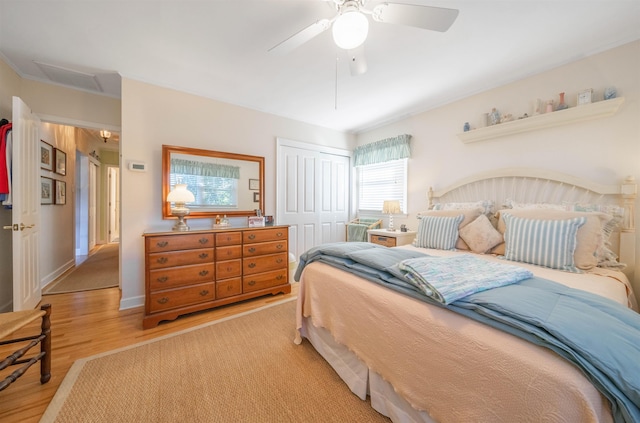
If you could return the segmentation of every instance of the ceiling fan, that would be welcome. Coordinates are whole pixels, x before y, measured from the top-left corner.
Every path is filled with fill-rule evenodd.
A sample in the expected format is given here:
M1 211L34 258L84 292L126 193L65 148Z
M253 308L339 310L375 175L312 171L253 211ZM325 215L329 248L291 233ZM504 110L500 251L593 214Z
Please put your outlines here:
M370 15L375 22L404 25L442 32L446 32L457 18L459 11L454 9L399 3L379 2L372 1L377 4L371 9L366 8L367 0L331 0L337 11L337 15L330 19L321 19L303 29L271 48L268 52L283 54L287 54L328 29L332 27L333 39L338 47L349 52L351 75L359 75L365 73L367 68L364 56L363 44L368 34L369 20L366 15Z

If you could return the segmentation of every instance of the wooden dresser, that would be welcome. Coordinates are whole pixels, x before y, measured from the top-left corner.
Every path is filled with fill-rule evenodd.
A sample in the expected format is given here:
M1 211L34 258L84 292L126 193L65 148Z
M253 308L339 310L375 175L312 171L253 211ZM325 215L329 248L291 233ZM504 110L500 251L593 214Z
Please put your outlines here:
M203 230L187 232L169 232L145 233L145 310L143 325L145 329L155 326L162 320L172 320L184 314L215 307L269 294L290 293L288 258L288 226L269 226L261 228L236 228Z

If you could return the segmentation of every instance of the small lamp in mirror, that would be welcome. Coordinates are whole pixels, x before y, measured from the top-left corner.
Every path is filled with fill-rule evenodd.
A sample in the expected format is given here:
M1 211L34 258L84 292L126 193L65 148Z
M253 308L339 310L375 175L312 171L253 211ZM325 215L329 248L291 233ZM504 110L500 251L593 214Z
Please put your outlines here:
M185 205L185 203L189 203L195 201L193 193L188 190L186 184L176 184L175 188L167 195L167 201L175 204L171 209L172 215L177 216L178 220L172 229L175 231L187 231L190 229L184 220L185 216L189 214L190 210Z
M388 231L395 231L395 228L393 226L393 214L397 214L401 213L400 202L397 200L388 200L383 202L383 208L382 213L389 214L389 224Z

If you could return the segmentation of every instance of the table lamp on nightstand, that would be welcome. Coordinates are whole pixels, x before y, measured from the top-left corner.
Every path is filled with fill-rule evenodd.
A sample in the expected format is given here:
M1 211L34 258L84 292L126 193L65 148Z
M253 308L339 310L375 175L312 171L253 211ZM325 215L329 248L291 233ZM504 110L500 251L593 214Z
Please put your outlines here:
M186 184L176 184L175 188L169 193L166 200L175 204L171 209L172 215L177 216L178 220L172 229L175 231L189 231L190 229L183 218L191 212L184 204L195 201L194 194L188 190Z
M395 228L393 226L393 214L397 214L401 213L400 202L397 200L388 200L383 202L383 208L382 213L389 214L389 224L388 231L395 231Z

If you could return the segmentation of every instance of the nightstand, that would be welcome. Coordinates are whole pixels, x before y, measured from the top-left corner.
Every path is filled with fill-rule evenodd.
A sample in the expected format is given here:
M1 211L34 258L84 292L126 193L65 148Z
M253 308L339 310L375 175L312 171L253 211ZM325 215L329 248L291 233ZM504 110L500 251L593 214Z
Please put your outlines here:
M416 231L401 232L400 230L390 231L386 229L373 229L368 231L368 240L369 242L390 247L400 246L412 243L416 235Z

